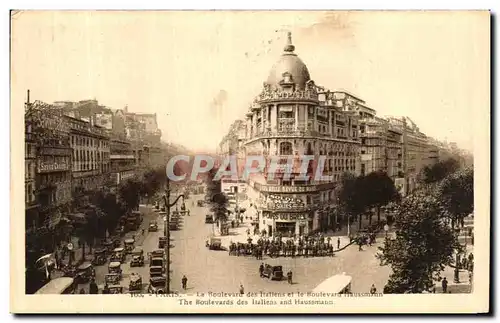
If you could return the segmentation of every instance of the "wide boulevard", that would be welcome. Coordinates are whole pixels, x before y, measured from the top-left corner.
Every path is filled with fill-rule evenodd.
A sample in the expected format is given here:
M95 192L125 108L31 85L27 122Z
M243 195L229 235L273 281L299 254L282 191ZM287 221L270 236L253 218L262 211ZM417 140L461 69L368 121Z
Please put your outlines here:
M205 224L205 214L209 213L208 208L196 206L196 200L204 198L200 195L192 195L190 199L186 200L186 208L190 210L190 216L185 215L178 231L171 231L171 291L175 292L191 294L198 292L224 292L231 293L238 292L240 284L244 285L245 292L274 292L311 291L324 280L333 275L344 273L352 276L352 291L356 293L368 293L373 283L380 292L388 278L390 271L389 267L381 267L375 256L378 246L364 247L364 251L358 251L357 246L351 246L337 253L332 257L297 258L272 258L266 257L261 261L249 256L245 257L229 256L227 251L212 251L205 247L205 242L214 230L211 224ZM146 254L158 248L158 238L163 235L163 221L160 215L150 208L140 207L145 214L143 226L146 230L145 237L141 237L141 232L137 233L138 245L144 249L146 259L143 267L130 267L130 260L131 256L127 256L127 260L122 266L123 278L120 284L128 290L130 272L135 272L142 276L145 292L149 277L149 264ZM260 277L258 269L261 262L282 266L285 274L292 269L294 284L290 285L286 280L280 281L273 281ZM95 267L97 283L102 287L108 263L104 265ZM149 220L157 220L159 227L157 232L147 232ZM184 274L188 280L186 292L181 289L181 280Z

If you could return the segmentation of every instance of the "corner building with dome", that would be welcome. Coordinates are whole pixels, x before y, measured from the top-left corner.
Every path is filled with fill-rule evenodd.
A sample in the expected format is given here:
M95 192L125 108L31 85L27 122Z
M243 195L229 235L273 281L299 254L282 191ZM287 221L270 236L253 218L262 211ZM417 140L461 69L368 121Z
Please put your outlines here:
M272 68L260 94L254 100L246 116L245 140L242 148L244 155L260 155L265 157L269 166L272 157L279 158L279 163L285 163L290 160L294 161L290 178L286 178L280 171L272 179L265 173L252 175L248 180L247 195L253 203L259 216L259 230L273 236L279 233L284 236L308 234L333 228L339 220L335 207L336 202L335 189L341 180L342 174L349 172L359 176L360 156L359 117L354 108L357 98L345 92L333 92L315 84L311 78L307 67L297 55L289 32L287 43L280 58ZM332 177L331 181L315 181L314 176L305 181L299 177L300 156L314 155L316 160L321 156L326 156L323 175Z

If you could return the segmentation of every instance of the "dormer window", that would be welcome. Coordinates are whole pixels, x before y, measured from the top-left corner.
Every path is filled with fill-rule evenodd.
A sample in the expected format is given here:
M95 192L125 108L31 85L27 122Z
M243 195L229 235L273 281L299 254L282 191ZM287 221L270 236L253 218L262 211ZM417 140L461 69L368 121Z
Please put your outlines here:
M282 74L283 78L283 83L288 84L293 83L293 79L291 74L287 72L286 72Z

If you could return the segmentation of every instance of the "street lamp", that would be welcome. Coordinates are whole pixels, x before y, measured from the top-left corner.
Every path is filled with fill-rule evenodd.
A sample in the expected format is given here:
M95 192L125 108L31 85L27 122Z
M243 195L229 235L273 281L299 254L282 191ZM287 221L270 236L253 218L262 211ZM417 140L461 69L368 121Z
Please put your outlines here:
M182 197L184 201L184 195L180 194L173 203L169 203L170 199L170 181L167 176L165 194L163 197L164 198L165 208L166 213L163 219L164 221L164 235L166 238L166 242L164 247L165 249L166 259L165 263L166 269L166 294L170 294L170 230L169 226L170 222L170 208L177 204L178 200Z

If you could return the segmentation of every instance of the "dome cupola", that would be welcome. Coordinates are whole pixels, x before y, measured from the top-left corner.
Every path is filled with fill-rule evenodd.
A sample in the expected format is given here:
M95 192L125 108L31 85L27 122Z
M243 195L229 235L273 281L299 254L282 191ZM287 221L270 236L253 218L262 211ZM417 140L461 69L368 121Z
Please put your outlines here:
M291 34L292 33L288 32L287 42L284 48L284 51L277 63L272 68L266 83L269 85L271 89L280 89L287 86L291 86L296 90L304 90L308 81L310 80L310 75L307 67L298 56L294 53L295 47L292 43Z

